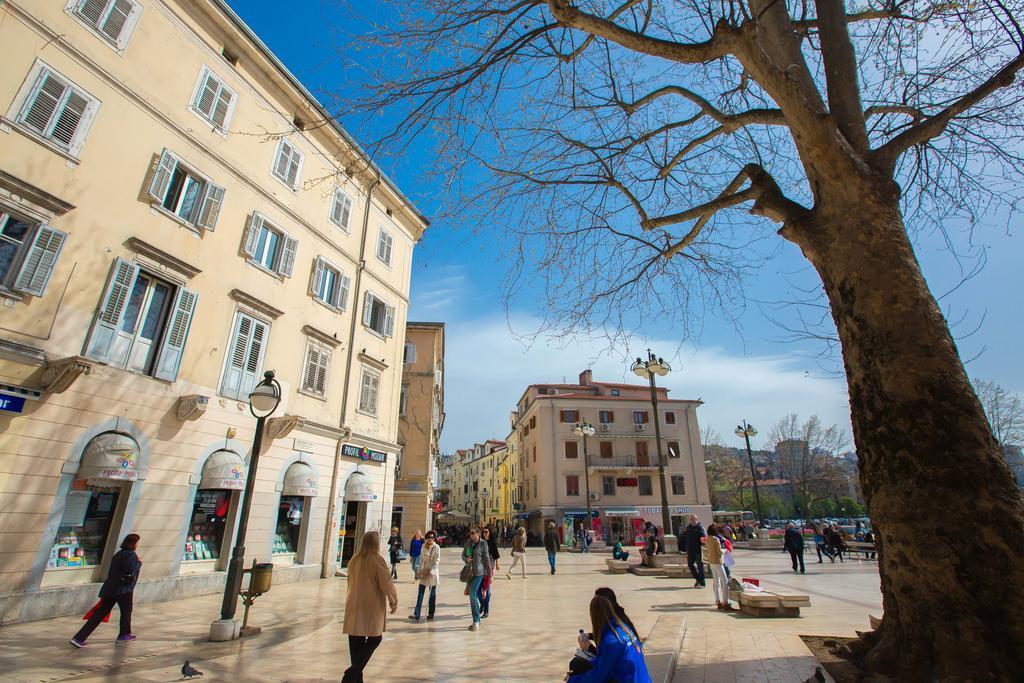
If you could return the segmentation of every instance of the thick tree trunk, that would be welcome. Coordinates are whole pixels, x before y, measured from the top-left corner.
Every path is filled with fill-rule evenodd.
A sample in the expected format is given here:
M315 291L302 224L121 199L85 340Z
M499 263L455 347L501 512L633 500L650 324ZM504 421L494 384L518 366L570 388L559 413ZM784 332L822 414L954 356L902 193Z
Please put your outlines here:
M828 193L828 206L817 209L807 224L784 227L783 234L801 247L822 278L842 345L862 487L881 542L880 570L885 616L881 628L855 644L854 650L870 671L890 675L897 680L1000 681L1021 679L1024 661L1024 505L971 386L946 323L922 275L908 239L892 182L868 183L858 189L848 187Z

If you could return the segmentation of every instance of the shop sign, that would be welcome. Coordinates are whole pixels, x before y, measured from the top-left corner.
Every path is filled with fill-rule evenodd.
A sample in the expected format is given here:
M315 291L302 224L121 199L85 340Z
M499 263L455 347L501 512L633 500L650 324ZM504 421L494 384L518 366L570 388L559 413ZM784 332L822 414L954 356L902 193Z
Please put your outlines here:
M443 503L440 501L436 502L432 502L429 506L432 511L436 513L440 513L443 508Z
M299 451L313 453L316 449L316 445L315 443L297 438L295 438L293 444L294 450Z
M638 487L638 478L616 478L616 485L620 487Z
M353 444L343 444L341 454L344 456L356 458L363 461L387 462L387 453L363 447L360 447Z
M136 481L137 477L137 472L132 468L123 467L119 468L111 468L102 470L98 472L94 476L90 478L90 481L99 480Z
M319 493L318 482L312 478L308 478L303 482L298 482L297 484L290 487L289 494L302 497L316 497Z
M0 394L0 410L15 413L21 413L24 407L25 401L24 397L8 395L9 394Z
M244 476L244 472L241 465L232 465L227 476L219 480L219 485L215 487L219 489L240 490L244 490L246 482Z
M692 510L687 506L668 506L669 514L672 515L683 515L688 513ZM661 506L641 506L637 509L643 514L660 514L662 510Z

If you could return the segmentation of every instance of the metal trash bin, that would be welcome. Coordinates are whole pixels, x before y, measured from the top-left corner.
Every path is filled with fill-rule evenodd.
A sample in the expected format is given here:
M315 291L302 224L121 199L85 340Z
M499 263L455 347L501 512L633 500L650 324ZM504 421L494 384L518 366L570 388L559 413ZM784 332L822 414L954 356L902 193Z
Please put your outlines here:
M250 575L250 580L246 592L251 595L260 595L270 591L272 584L272 577L273 563L260 563L255 565L247 571Z

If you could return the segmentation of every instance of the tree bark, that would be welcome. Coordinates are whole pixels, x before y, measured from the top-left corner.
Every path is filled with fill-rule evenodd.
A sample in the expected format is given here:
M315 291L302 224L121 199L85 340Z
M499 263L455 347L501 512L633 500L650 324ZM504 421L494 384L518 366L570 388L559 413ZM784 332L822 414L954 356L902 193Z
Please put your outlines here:
M883 625L852 648L869 671L890 675L900 681L935 680L954 681L1019 680L1024 663L1024 504L965 372L949 329L924 279L905 230L899 208L899 190L891 180L880 177L831 188L825 201L803 225L785 225L781 234L799 245L821 276L842 345L862 487L881 546L879 564L884 607Z

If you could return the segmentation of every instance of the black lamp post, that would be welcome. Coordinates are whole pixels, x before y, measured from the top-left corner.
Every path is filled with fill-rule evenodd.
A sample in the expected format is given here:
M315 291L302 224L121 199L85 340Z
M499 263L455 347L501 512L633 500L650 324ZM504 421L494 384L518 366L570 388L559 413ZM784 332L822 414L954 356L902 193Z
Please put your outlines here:
M669 536L674 537L669 510L665 477L666 462L662 447L655 376L666 376L671 370L671 366L661 358L655 356L648 348L648 357L646 361L638 357L630 368L638 377L645 377L649 380L654 419L656 443L656 450L658 458L659 480L662 504L662 511L663 533L666 552L675 552L676 548L669 548Z
M590 423L584 422L574 424L572 429L577 434L583 436L584 474L586 500L587 522L587 527L588 531L593 531L591 505L591 495L589 483L589 464L587 442L588 437L594 435L596 431L594 427Z
M221 620L232 620L235 615L242 579L245 549L245 540L254 490L265 420L277 409L281 398L281 388L275 377L274 371L265 371L263 380L255 386L249 397L250 412L257 418L257 422L242 502L239 525L228 570L221 612Z
M758 516L758 525L759 529L764 523L764 521L757 484L757 479L751 453L750 438L757 435L758 431L744 420L741 425L736 427L735 434L745 438L746 447L752 480L752 484Z

